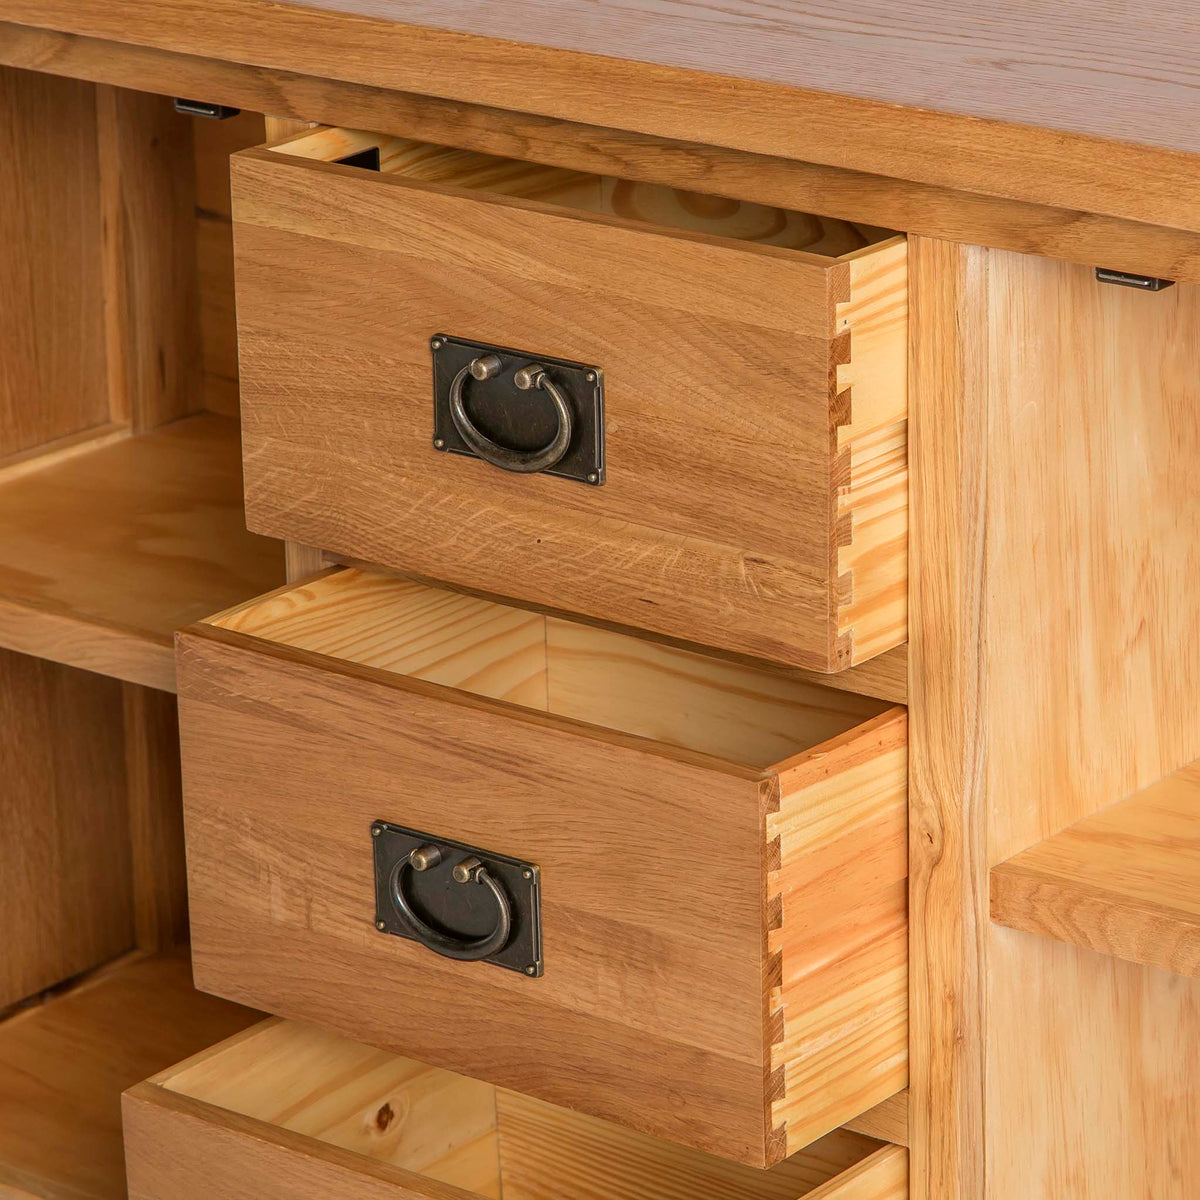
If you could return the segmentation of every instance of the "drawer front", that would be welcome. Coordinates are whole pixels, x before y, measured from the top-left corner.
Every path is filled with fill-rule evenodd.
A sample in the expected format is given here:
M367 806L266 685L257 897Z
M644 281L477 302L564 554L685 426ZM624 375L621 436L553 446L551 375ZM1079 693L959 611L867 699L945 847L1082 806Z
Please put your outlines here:
M335 1196L355 1200L541 1200L586 1195L591 1200L657 1200L664 1195L701 1196L717 1200L902 1200L907 1197L907 1152L840 1129L772 1171L756 1171L367 1047L313 1028L288 1022L269 1021L130 1090L122 1099L130 1200L307 1200Z
M398 580L343 570L181 635L178 656L194 968L198 987L286 1016L310 1019L359 1039L757 1166L776 1161L906 1085L905 712L872 701ZM381 820L536 865L540 874L543 977L438 956L420 943L377 931L372 824ZM799 737L805 751L783 758Z
M662 192L571 173L513 164L535 175L526 195L496 194L516 182L463 169L412 179L414 153L384 155L397 169L376 173L301 156L340 155L367 137L334 130L234 158L233 181L247 521L252 529L489 593L589 615L683 640L824 671L841 669L901 643L906 638L906 243L896 238L839 258L623 218L619 213L657 213ZM517 474L433 447L432 337L438 333L600 367L604 388L605 482L595 487L542 474ZM693 196L676 214L718 230L723 221L694 216L698 204L733 210L726 224L737 229L737 203ZM764 209L787 223L822 219ZM497 384L469 382L466 399Z

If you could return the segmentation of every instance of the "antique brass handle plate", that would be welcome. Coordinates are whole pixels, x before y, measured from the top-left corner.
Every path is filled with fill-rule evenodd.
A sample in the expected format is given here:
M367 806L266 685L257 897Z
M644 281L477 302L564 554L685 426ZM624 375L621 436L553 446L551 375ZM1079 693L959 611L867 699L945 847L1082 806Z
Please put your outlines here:
M431 340L434 395L434 450L472 456L506 471L523 474L541 473L598 486L604 483L603 374L599 367L437 334Z
M418 942L439 955L461 961L486 962L534 977L542 975L540 872L534 864L380 820L371 824L374 859L375 899L375 926L378 931Z

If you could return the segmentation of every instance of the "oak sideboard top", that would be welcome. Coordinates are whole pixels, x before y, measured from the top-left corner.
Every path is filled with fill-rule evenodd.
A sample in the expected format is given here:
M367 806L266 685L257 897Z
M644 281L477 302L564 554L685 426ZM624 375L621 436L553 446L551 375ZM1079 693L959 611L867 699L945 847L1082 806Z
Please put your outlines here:
M0 50L23 26L202 59L404 92L828 166L1060 210L1057 222L1082 216L1124 219L1182 231L1200 232L1200 13L1182 0L1150 0L1136 7L1105 0L1069 0L1051 7L1024 0L851 0L835 5L803 0L771 5L762 0L640 0L633 4L610 0L490 0L305 0L289 3L261 0L0 0Z

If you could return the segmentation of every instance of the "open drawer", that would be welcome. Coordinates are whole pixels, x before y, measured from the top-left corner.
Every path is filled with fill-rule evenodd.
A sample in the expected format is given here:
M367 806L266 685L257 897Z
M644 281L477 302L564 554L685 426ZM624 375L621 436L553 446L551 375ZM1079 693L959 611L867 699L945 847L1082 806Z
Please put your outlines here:
M770 1172L753 1170L368 1047L299 1023L269 1020L134 1087L122 1098L130 1200L306 1200L333 1196L343 1200L501 1200L550 1200L585 1196L590 1200L656 1200L675 1195L720 1200L899 1200L907 1197L907 1151L840 1129Z
M234 156L232 174L247 519L251 529L487 593L594 617L693 644L824 671L840 670L904 642L907 631L907 249L904 237L846 222L343 129L323 129ZM502 350L489 377L484 346ZM540 452L565 456L535 471Z
M345 568L288 587L182 632L177 647L193 956L197 987L285 1016L313 1021L366 1042L758 1167L779 1161L907 1085L906 712L878 701L386 575ZM458 961L421 944L406 904L427 928L463 942L496 936L511 909L508 939L492 961ZM456 869L472 856L486 867L498 893L472 868ZM440 848L436 862L409 859L426 842Z

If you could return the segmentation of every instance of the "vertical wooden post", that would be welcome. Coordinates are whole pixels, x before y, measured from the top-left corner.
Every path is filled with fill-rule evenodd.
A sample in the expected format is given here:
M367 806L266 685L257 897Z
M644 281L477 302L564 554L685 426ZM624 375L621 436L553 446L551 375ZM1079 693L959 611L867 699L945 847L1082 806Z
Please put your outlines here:
M984 540L986 517L987 350L981 294L988 267L987 251L914 237L910 242L910 550L909 554L910 856L910 1133L913 1198L972 1200L984 1196L985 959L983 941L987 918L984 712L987 682L983 667Z
M1156 295L1099 285L1088 267L914 237L911 241L910 614L910 1111L913 1200L1162 1200L1188 1197L1200 1168L1200 1097L1179 1062L1194 1061L1200 1038L1200 983L995 926L988 919L988 872L993 865L1200 757L1200 432L1195 410L1200 353L1200 288L1183 285Z
M97 128L100 156L109 388L113 420L127 421L135 434L179 418L202 408L202 379L196 251L195 176L190 119L175 113L170 98L101 85L97 91Z
M324 568L326 564L323 552L319 549L302 543L285 541L285 564L287 581L292 582L316 573ZM266 142L276 142L310 128L312 123L287 118L265 117Z
M186 939L188 933L186 880L178 724L175 696L127 682L122 685L130 842L132 850L133 908L136 943L142 950L163 950Z

